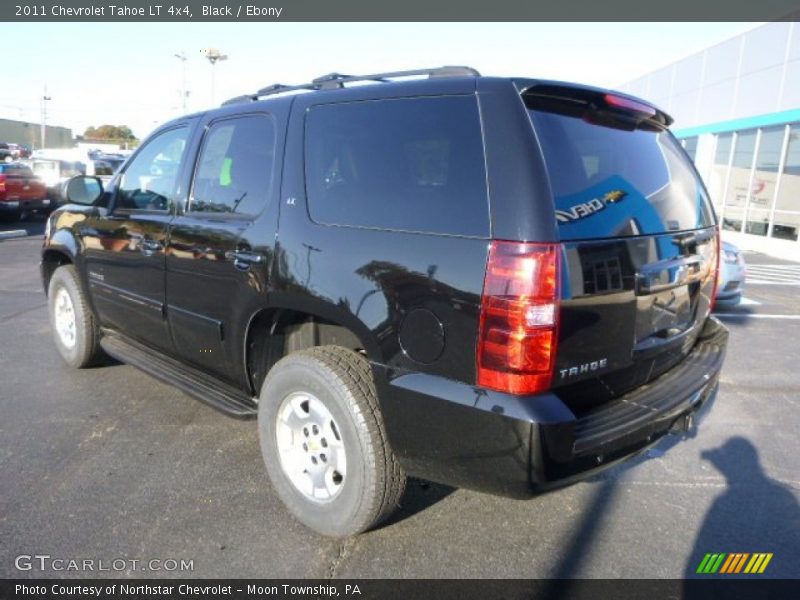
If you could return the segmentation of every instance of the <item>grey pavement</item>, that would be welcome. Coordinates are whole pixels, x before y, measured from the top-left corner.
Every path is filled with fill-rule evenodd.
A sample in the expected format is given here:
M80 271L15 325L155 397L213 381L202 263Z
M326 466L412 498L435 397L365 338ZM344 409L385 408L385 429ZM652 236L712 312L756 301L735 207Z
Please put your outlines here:
M21 223L28 236L0 241L0 577L172 576L215 577L438 577L507 578L583 577L674 578L693 571L705 552L774 552L767 574L800 577L800 451L799 319L753 317L759 314L800 316L800 287L769 285L747 287L747 305L722 310L724 317L732 336L718 401L694 438L671 437L645 454L600 475L556 492L521 502L414 480L399 515L381 529L344 541L325 539L297 524L279 502L262 467L255 422L234 421L127 365L115 364L77 372L63 365L53 347L37 267L42 224ZM15 557L36 554L68 559L192 559L194 571L160 572L128 569L120 572L16 571ZM786 264L768 257L750 254L746 259L754 264Z

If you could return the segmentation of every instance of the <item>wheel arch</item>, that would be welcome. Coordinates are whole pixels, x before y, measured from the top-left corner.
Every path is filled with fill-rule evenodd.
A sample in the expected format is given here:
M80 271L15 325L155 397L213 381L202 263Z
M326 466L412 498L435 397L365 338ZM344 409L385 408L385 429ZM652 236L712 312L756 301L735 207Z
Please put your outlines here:
M248 380L254 394L258 394L265 377L273 365L284 356L296 351L324 345L335 345L359 352L372 361L380 362L380 354L378 345L369 329L351 315L345 315L336 311L300 309L288 306L274 306L260 309L252 315L249 320L244 338L244 365Z
M48 296L50 282L56 269L65 265L74 264L73 256L62 247L47 247L42 253L40 267L43 287L45 295Z

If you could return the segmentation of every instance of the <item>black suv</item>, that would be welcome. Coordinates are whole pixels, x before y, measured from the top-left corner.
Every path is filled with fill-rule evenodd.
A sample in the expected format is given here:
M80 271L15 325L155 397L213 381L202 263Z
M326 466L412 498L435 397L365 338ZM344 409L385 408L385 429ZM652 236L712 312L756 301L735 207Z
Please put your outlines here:
M669 431L687 430L701 407L707 408L715 398L728 332L710 314L718 268L718 231L707 193L690 160L667 128L672 119L644 101L606 90L543 80L483 77L469 68L445 68L357 77L332 74L299 86L272 85L214 110L173 120L152 134L105 187L94 177L75 177L66 188L70 203L49 218L41 266L57 348L68 364L81 368L99 360L102 351L177 387L233 417L257 417L263 456L276 491L300 521L324 534L339 536L367 530L388 516L400 501L407 475L519 498L569 482L644 449Z

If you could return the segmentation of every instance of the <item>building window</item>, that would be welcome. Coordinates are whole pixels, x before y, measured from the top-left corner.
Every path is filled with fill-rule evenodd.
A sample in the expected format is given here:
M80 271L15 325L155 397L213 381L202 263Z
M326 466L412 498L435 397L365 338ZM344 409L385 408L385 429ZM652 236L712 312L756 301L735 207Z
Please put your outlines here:
M745 232L753 234L767 236L770 213L774 197L780 163L780 157L783 146L785 126L779 126L762 129L756 161L756 169L752 179L748 204L747 218Z
M790 130L786 157L777 196L771 237L792 240L798 240L798 233L800 229L800 124L794 124Z
M749 130L737 134L733 150L729 181L726 189L722 225L724 229L741 231L744 217L744 210L748 193L753 160L758 130Z
M729 168L733 137L732 133L717 134L715 155L710 177L708 181L708 188L713 202L718 212L721 212Z
M692 138L687 138L682 141L682 144L687 154L691 159L693 161L695 161L697 149L698 139L697 137L690 137Z

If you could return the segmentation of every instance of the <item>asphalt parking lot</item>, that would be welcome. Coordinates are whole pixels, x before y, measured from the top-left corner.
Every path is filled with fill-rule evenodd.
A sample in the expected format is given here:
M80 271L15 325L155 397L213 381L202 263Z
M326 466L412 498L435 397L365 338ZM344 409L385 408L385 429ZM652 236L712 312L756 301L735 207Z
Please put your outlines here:
M0 230L24 229L24 237L0 239L0 571L1 577L86 576L302 577L605 578L675 578L694 571L706 552L774 552L765 576L800 577L800 381L798 371L800 328L800 265L750 253L745 257L762 283L749 284L744 305L719 310L732 333L718 401L695 437L683 439L673 436L643 455L592 479L531 500L518 501L413 481L398 516L380 529L343 542L322 538L297 524L279 502L268 481L260 457L255 423L233 420L123 364L75 372L62 364L52 344L38 271L42 221L0 226ZM114 572L16 570L15 557L36 554L66 559L193 560L193 571L156 572L130 569Z

